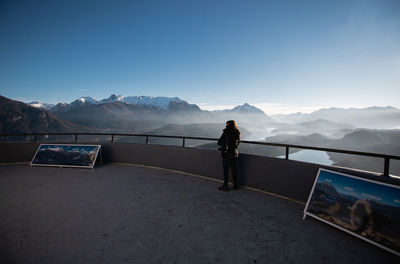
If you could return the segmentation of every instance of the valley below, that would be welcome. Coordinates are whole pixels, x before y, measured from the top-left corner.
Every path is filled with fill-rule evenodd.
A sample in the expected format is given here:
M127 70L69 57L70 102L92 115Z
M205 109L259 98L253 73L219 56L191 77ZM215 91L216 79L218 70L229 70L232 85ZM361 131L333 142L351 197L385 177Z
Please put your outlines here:
M213 111L206 111L177 97L125 97L113 95L109 98L98 101L88 97L82 97L69 104L61 103L56 105L42 104L38 102L24 103L0 96L0 134L25 133L110 133L143 134L152 135L149 144L182 145L181 140L153 136L159 135L191 137L219 138L227 120L235 120L241 132L241 140L248 141L287 144L395 155L400 155L400 110L393 107L374 107L363 109L343 109L335 108L323 109L307 114L274 115L270 116L254 106L243 104L232 109ZM321 164L353 168L382 173L384 162L382 158L372 158L353 155L301 149L290 148L290 159ZM285 148L246 143L242 142L239 147L240 153L285 158ZM186 146L191 147L217 150L218 146L215 141L187 140ZM143 137L117 137L115 142L145 143ZM400 175L400 161L392 160L390 166L392 175ZM87 137L88 140L101 141L105 137ZM1 140L18 140L18 138L2 137ZM50 141L56 139L50 136L40 139Z

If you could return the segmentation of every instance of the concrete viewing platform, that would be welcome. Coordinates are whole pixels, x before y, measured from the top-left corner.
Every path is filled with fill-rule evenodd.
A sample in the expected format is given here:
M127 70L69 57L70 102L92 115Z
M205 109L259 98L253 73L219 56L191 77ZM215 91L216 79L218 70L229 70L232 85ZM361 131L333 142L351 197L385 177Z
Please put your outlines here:
M170 170L124 164L111 164L91 170L87 169L32 167L25 163L19 164L0 165L0 263L195 263L394 263L398 263L399 258L388 252L316 220L311 218L302 219L304 204L245 188L236 191L222 192L216 189L222 184L218 181Z

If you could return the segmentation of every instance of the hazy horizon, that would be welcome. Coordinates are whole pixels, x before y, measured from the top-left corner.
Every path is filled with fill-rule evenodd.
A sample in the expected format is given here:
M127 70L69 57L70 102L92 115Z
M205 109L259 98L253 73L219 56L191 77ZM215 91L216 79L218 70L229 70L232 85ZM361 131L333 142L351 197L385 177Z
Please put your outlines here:
M213 111L218 110L227 110L232 109L237 106L247 103L260 109L267 115L284 115L300 113L307 114L311 113L318 110L332 108L355 109L362 109L372 107L389 107L387 106L395 107L391 105L347 105L315 106L298 106L283 104L275 103L253 104L248 102L244 102L237 105L211 105L200 103L200 104L188 101L181 97L177 95L175 96L170 96L170 98L177 97L181 99L186 101L191 104L195 104L199 106L201 110ZM30 103L36 101L40 102L45 104L70 103L80 98L86 97L90 97L94 99L99 101L103 99L107 99L109 96L102 98L95 97L88 95L84 95L76 98L71 101L47 102L40 100L27 100L29 101L18 100L26 103ZM126 95L116 94L116 95L125 97L132 96L165 97L162 95ZM17 100L19 99L11 98L10 99Z

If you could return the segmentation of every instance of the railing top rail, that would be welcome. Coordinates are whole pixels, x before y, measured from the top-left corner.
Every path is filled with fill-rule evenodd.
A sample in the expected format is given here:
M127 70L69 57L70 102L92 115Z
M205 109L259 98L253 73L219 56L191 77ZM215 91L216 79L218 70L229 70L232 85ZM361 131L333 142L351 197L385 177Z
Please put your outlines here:
M400 156L386 154L357 151L345 150L341 149L337 149L318 147L300 145L288 144L277 143L267 142L242 141L241 141L242 143L246 143L262 145L275 146L282 147L297 148L302 149L313 150L329 152L333 152L345 154L349 154L362 156L377 157L381 158L398 159L400 160Z
M150 134L140 134L118 133L107 133L75 132L68 132L64 133L22 133L4 134L0 134L0 137L25 136L45 136L52 135L56 136L67 135L89 135L112 136L128 136L151 137L166 138L187 139L198 140L213 141L217 141L218 138L183 136L162 135ZM400 156L394 155L356 151L337 149L318 147L299 145L279 143L266 142L252 141L242 140L241 142L243 143L259 145L272 146L303 149L310 150L322 151L354 155L363 156L382 158L400 160Z
M113 136L135 136L146 137L146 136L150 137L171 138L175 138L179 139L186 138L184 139L203 140L216 141L219 139L217 138L198 137L186 136L178 136L168 135L146 134L141 134L119 133L102 133L80 132L76 132L78 133L71 132L67 132L65 133L24 133L4 134L0 134L0 137L21 136L44 136L53 135L57 136L66 135L92 135Z

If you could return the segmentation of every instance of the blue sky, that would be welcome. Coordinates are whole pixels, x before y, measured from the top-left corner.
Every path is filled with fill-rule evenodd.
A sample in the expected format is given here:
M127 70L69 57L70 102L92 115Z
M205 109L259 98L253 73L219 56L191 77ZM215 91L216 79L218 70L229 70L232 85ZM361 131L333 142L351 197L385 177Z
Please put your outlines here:
M235 106L246 102L259 107L269 114L280 112L309 111L324 107L359 107L391 105L400 108L400 0L371 1L367 0L269 1L216 1L146 1L10 1L0 0L0 95L23 101L35 100L51 103L71 101L82 96L91 96L97 99L107 98L111 93L125 95L176 96L207 109Z

